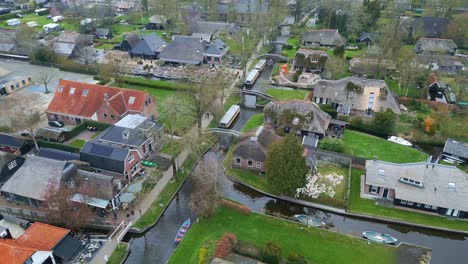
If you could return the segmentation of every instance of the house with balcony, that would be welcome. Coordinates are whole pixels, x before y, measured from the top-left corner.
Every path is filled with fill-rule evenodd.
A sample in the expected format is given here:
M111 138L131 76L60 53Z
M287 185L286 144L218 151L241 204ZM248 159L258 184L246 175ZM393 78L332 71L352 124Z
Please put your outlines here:
M424 162L403 164L392 163L376 160L366 160L366 171L364 181L361 187L361 196L373 199L387 199L393 201L394 206L402 207L429 213L456 218L468 218L468 182L468 174L454 166L450 166Z

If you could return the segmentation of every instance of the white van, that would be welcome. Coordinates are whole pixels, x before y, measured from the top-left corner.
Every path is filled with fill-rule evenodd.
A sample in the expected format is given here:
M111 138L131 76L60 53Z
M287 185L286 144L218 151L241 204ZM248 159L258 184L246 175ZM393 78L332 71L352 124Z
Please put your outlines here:
M53 18L52 16L52 21L56 23L63 20L65 18L62 16L54 16Z
M32 28L33 27L37 27L38 25L39 24L35 21L31 21L26 23L27 26Z
M9 19L11 20L7 20L7 25L10 26L19 26L21 23L19 19Z
M49 32L57 32L61 30L61 28L59 24L54 23L50 23L43 26L43 28L44 32L48 33Z

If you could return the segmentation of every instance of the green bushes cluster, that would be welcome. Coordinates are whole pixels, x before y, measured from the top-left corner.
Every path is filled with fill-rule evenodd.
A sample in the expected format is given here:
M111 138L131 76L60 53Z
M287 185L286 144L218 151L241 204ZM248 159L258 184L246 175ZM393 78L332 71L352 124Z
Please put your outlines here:
M126 77L122 79L124 83L152 88L170 90L185 90L189 88L187 84L173 82L154 80L130 77Z
M268 241L265 245L262 251L262 258L264 262L271 264L279 264L281 260L281 248L279 245L275 244L270 241Z
M334 138L329 138L328 137L319 141L319 147L320 149L334 152L343 153L345 150L345 146L342 140Z
M2 15L0 15L0 21L7 20L11 19L16 18L16 14L30 14L34 12L34 9L26 9L28 10L23 10L19 12L15 13L10 13Z
M287 259L286 264L307 264L309 263L306 259L302 254L299 254L295 252L290 252Z
M62 150L74 153L79 153L81 149L78 147L67 145L62 144L58 143L50 142L42 140L37 140L39 147L50 148L55 149Z

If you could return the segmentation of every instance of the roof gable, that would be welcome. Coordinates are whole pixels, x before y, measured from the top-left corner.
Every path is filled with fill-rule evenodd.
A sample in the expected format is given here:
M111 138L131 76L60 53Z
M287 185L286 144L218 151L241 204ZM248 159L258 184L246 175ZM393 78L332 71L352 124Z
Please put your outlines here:
M110 107L119 114L128 111L141 112L144 108L146 97L148 96L146 92L100 85L79 82L66 80L61 80L59 83L53 98L46 111L49 112L65 114L86 118L91 118L101 106L105 103L106 97L108 98ZM134 99L132 104L127 104L131 96Z

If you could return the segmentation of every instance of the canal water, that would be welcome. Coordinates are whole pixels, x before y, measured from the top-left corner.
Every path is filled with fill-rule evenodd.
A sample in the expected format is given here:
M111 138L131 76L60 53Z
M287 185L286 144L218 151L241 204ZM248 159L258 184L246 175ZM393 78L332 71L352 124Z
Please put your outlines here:
M344 233L359 236L364 231L370 230L389 234L404 242L425 246L433 249L432 262L437 264L454 263L464 263L468 256L468 236L456 235L449 233L375 222L348 217L302 206L268 197L249 188L233 182L221 172L218 179L219 187L225 197L247 205L255 212L272 214L280 217L291 218L295 214L307 214L323 220L332 229ZM136 236L129 235L125 240L130 240L131 253L125 263L131 264L136 263L164 263L168 260L175 249L173 242L174 237L181 223L188 218L195 219L195 214L190 210L189 199L193 187L190 177L170 204L158 223L144 234ZM216 159L221 163L225 154L210 151L202 158L207 159Z

